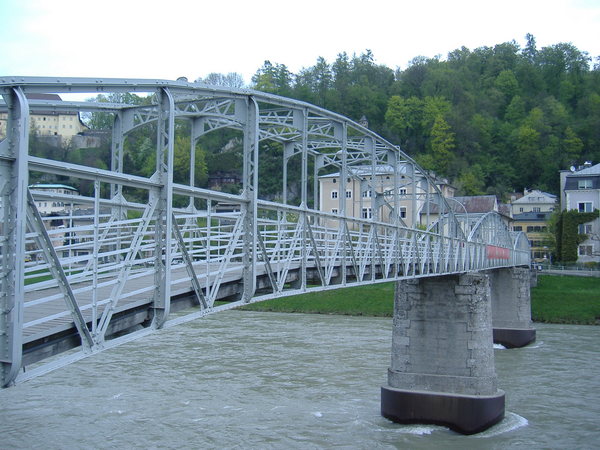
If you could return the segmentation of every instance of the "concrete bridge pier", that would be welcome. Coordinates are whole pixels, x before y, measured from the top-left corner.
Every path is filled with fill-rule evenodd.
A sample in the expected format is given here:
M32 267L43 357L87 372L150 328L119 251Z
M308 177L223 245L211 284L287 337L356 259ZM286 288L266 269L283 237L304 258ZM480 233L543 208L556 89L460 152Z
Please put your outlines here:
M516 267L512 268L498 269L489 272L492 298L493 341L509 348L517 348L522 347L536 340L536 331L532 324L531 317L531 303L530 299L531 273L529 268Z
M396 286L391 366L388 371L388 385L381 388L381 412L384 417L399 423L427 423L443 425L464 434L473 434L484 430L497 423L504 417L505 399L504 392L498 389L494 361L492 333L492 314L489 278L488 274L472 273L399 281Z

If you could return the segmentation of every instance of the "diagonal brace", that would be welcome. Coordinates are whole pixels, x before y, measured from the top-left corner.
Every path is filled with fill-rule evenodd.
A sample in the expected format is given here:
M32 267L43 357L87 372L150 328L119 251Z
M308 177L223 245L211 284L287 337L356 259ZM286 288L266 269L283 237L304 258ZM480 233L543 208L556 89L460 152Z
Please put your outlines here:
M84 350L88 351L94 348L95 344L78 305L73 292L55 251L49 236L43 224L42 218L37 209L32 195L28 188L27 193L27 212L29 223L36 235L35 239L38 246L42 251L53 276L57 281L58 285L62 292L66 303L71 311L72 318L81 338Z
M182 255L186 265L186 269L191 279L192 286L195 292L197 299L204 309L208 309L208 304L204 295L199 281L192 264L192 260L187 249L178 223L177 222L174 214L172 214L172 221L174 234L182 253Z

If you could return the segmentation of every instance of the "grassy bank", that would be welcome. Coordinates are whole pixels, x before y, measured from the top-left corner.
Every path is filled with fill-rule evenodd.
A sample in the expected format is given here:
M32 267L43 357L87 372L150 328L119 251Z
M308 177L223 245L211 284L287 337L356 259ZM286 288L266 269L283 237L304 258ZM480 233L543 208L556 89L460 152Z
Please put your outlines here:
M600 324L600 278L542 275L538 279L538 286L531 291L532 297L532 319L538 322L584 324Z
M554 323L597 324L600 318L600 278L542 275L536 288L532 288L532 317L534 321ZM375 316L392 317L393 311L394 283L384 283L370 286L364 286L313 293L277 299L244 306L244 310L266 311Z
M354 315L391 317L393 313L394 283L382 283L377 285L363 286L310 293L266 301L245 306L241 309L258 311L281 312L294 312L328 314Z

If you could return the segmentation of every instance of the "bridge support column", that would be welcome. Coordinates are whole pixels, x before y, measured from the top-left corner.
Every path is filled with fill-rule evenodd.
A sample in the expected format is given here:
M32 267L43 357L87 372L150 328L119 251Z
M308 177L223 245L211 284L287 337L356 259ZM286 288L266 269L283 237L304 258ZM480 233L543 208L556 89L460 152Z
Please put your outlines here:
M492 299L492 313L494 342L501 344L508 348L515 348L522 347L536 340L536 330L532 327L531 314L530 287L531 283L530 279L531 273L529 268L516 267L489 271Z
M504 392L497 389L492 338L492 324L489 279L485 274L468 274L400 281L396 286L391 366L388 372L388 385L381 388L381 412L384 417L399 423L425 423L445 425L463 434L472 434L485 430L504 418L505 402Z

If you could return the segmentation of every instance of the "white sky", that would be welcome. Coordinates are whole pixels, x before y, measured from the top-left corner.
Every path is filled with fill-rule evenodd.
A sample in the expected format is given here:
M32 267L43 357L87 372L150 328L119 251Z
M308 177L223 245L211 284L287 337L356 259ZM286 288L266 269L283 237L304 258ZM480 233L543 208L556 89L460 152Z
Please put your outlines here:
M172 79L185 75L191 81L213 72L239 72L247 83L265 60L286 65L293 72L314 65L320 55L332 64L338 53L345 51L350 55L371 49L377 63L402 68L415 56L446 56L448 52L465 45L470 50L514 40L523 47L526 33L534 34L539 48L561 42L570 42L593 57L600 56L600 0L379 0L359 1L297 0L293 2L284 0L102 0L94 2L75 0L0 0L0 76L52 76Z

